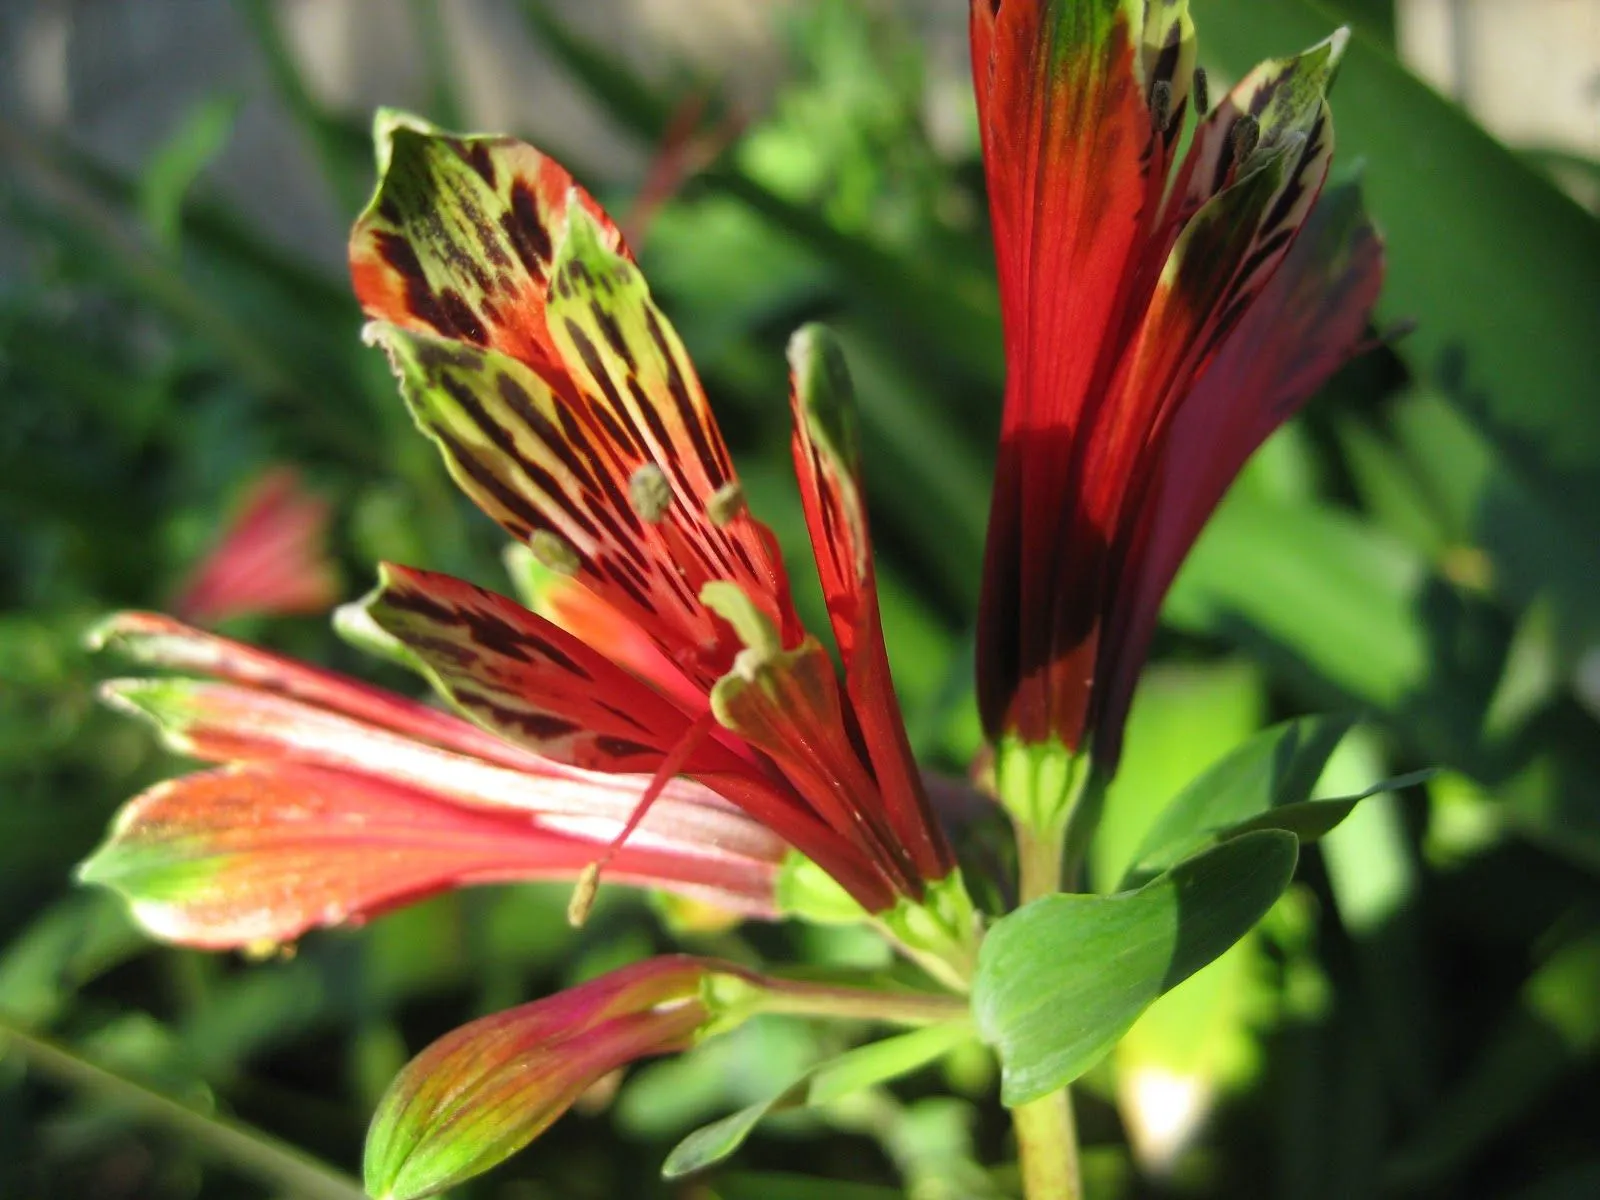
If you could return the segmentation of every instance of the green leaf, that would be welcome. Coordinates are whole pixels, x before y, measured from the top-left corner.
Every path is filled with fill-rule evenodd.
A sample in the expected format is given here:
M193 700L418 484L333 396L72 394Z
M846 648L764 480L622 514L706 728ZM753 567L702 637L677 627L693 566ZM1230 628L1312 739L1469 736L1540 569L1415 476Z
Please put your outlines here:
M933 1026L858 1047L812 1069L788 1087L767 1100L745 1108L691 1133L673 1149L662 1166L663 1178L676 1179L725 1160L738 1149L763 1119L773 1112L795 1107L824 1104L853 1092L891 1080L927 1064L973 1036L970 1024L963 1020Z
M1103 817L1091 843L1089 863L1093 891L1104 893L1127 889L1119 884L1151 829L1182 790L1261 728L1265 701L1262 673L1246 660L1232 659L1213 663L1156 663L1143 672L1130 710L1121 764L1107 791Z
M1178 862L1223 829L1257 817L1275 808L1306 801L1331 754L1355 722L1349 716L1313 716L1288 721L1260 732L1197 778L1156 818L1123 878L1122 889L1134 886L1133 877L1149 878Z
M1297 859L1297 840L1291 833L1273 830L1245 834L1181 863L1137 891L1108 896L1055 895L1034 902L996 923L982 945L972 1003L980 1036L997 1051L1003 1066L1002 1101L1012 1107L1037 1099L1073 1081L1097 1062L1155 999L1219 955L1251 929L1288 885Z
M200 102L186 116L175 133L158 148L147 165L139 184L139 205L145 224L156 241L171 253L178 249L183 210L187 196L196 180L227 144L242 103L242 96L234 94L214 97Z

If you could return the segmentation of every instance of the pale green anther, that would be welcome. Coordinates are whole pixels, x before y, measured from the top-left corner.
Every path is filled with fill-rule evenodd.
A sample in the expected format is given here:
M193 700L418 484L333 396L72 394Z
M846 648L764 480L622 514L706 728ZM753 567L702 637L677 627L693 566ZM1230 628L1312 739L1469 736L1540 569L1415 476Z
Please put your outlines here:
M736 481L729 481L716 490L707 502L706 507L707 514L712 523L719 528L724 527L747 510L746 499L741 485Z
M750 662L758 664L776 658L782 651L778 630L772 622L737 584L727 581L711 581L703 585L699 597L704 605L731 625L745 649L738 658L750 657Z
M550 570L564 576L571 576L577 572L582 562L571 545L558 535L545 530L536 530L529 539L529 548L538 562Z
M574 888L568 904L566 914L569 925L575 929L580 928L585 924L593 906L597 893L602 863L595 861L585 866L575 882Z
M835 879L798 851L790 850L779 868L774 890L775 903L780 913L818 924L853 924L866 920L869 916L862 907Z
M662 469L654 463L644 463L631 474L629 481L629 496L632 507L642 519L652 524L661 521L673 501L673 494L670 482Z

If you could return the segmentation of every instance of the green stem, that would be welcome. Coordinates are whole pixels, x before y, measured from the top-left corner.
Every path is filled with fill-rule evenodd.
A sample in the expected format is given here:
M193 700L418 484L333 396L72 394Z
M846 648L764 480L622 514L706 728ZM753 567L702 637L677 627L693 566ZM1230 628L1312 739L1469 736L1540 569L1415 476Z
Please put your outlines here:
M89 1062L0 1016L0 1050L13 1045L34 1069L65 1087L92 1093L142 1119L180 1133L231 1166L264 1182L268 1187L309 1200L366 1200L365 1191L358 1183L264 1132L182 1104L127 1078Z
M784 980L768 980L760 1004L760 1012L794 1015L873 1020L894 1024L915 1026L930 1025L969 1017L968 1001L962 996L912 992L894 992Z
M1021 821L1015 821L1015 830L1017 845L1019 880L1019 903L1024 904L1060 890L1063 866L1063 850L1066 830L1062 823L1038 832Z
M1026 1200L1079 1200L1082 1194L1075 1124L1068 1090L1064 1088L1011 1110L1017 1138L1024 1192Z
M1070 831L1092 830L1099 812L1083 813L1084 805L1097 805L1100 789L1084 763L1073 769L1044 776L1059 781L1060 796L1017 796L1013 814L1050 812L1054 818L1037 827L1020 815L1013 815L1018 854L1020 906L1061 891L1064 871L1075 875L1087 835ZM1080 1200L1082 1193L1076 1129L1069 1090L1063 1088L1011 1110L1026 1200ZM1037 789L1042 772L1035 770L1022 778Z

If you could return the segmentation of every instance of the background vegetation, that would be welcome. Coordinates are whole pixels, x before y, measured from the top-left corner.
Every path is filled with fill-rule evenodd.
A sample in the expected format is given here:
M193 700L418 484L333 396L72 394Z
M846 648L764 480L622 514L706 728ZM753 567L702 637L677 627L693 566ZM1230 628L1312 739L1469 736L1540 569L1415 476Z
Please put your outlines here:
M1429 784L1371 801L1303 862L1300 880L1256 935L1159 1004L1078 1092L1093 1196L1476 1196L1547 1200L1600 1194L1600 394L1600 227L1535 161L1512 152L1397 65L1384 0L1196 0L1203 58L1219 81L1353 21L1358 31L1334 96L1342 173L1358 169L1391 258L1381 318L1416 328L1358 360L1257 458L1207 533L1173 593L1093 866L1111 880L1155 811L1190 776L1269 721L1308 710L1360 710L1368 719L1330 769L1329 788L1427 764L1444 768ZM566 928L563 893L520 887L447 897L257 964L154 946L108 897L69 882L122 799L180 768L143 729L98 709L83 629L111 608L160 606L206 547L243 482L271 463L294 462L335 508L334 543L352 596L386 557L504 586L498 533L456 491L407 418L341 277L289 254L208 191L205 166L228 142L238 102L221 94L191 110L134 174L15 123L0 125L0 206L10 247L0 303L0 1196L174 1199L316 1194L325 1177L297 1153L352 1171L371 1105L404 1058L447 1027L667 945L651 907L611 896L581 933ZM648 278L692 350L759 509L798 555L804 533L788 470L783 342L803 319L825 318L845 336L865 412L868 471L891 650L919 753L962 772L980 743L971 697L971 631L1003 364L973 121L931 138L923 42L878 6L819 0L783 10L788 79L764 112L734 113L711 76L648 81L529 2L518 11L621 134L649 151L691 99L711 144L738 122L743 132L655 215L640 253ZM664 1151L692 1125L769 1095L836 1044L837 1031L759 1022L696 1053L639 1069L516 1161L459 1193L484 1200L665 1195L738 1198L1004 1195L1008 1154L989 1061L960 1055L913 1084L765 1126L732 1169L670 1190L653 1180ZM352 217L372 180L366 111L330 112L307 89L271 4L237 5L342 217ZM876 962L877 944L840 933L766 927L702 936L698 948L735 957L773 950L818 963ZM238 621L229 632L397 686L412 685L349 652L318 619ZM460 84L432 57L430 118L457 121ZM448 34L448 5L416 3L425 42ZM586 176L586 144L543 138L546 149ZM627 212L637 186L594 180L613 211ZM990 853L980 823L967 848Z

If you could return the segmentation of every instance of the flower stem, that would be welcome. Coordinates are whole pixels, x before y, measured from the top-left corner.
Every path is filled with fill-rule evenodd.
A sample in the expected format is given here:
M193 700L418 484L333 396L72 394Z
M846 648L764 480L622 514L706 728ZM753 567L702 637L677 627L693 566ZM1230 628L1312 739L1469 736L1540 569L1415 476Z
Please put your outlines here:
M971 1015L966 997L933 993L896 992L786 980L767 980L758 1011L792 1015L871 1020L900 1025L921 1026L961 1019Z
M1075 1124L1068 1090L1064 1088L1017 1107L1012 1112L1017 1139L1024 1191L1027 1200L1081 1200L1081 1188Z
M1012 1109L1025 1200L1080 1200L1082 1193L1076 1129L1069 1090L1063 1088ZM1022 818L1014 818L1019 867L1019 906L1059 892L1062 886L1069 827L1083 825L1072 821L1085 790L1092 790L1087 770L1068 771L1061 781L1061 792L1051 807L1057 818L1037 826ZM1081 833L1071 861L1074 874L1082 854ZM1034 798L1033 809L1046 809ZM1087 822L1091 828L1096 814Z
M1018 858L1019 884L1019 902L1024 905L1035 899L1055 893L1061 887L1065 824L1059 824L1044 830L1036 830L1019 821L1015 825Z

